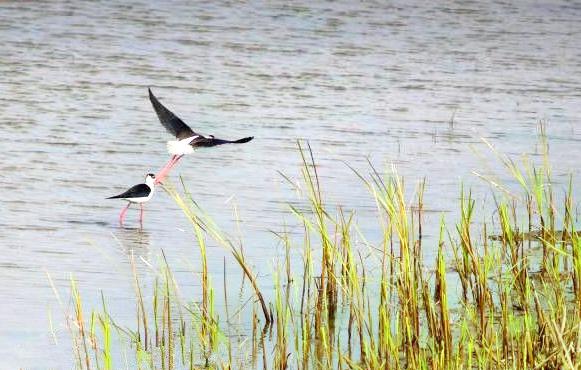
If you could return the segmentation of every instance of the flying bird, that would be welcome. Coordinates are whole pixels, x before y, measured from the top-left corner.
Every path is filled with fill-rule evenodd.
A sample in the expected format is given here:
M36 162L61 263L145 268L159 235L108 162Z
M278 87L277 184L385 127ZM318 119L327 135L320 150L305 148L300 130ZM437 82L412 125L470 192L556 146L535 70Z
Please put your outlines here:
M127 212L132 203L140 204L140 224L144 223L143 222L143 212L144 214L143 203L144 203L150 200L153 195L155 187L155 182L156 176L150 173L145 176L145 182L134 186L130 188L126 191L120 194L110 197L105 199L120 199L124 200L128 202L127 206L122 210L119 217L119 221L122 226Z
M159 101L149 88L149 97L155 111L161 123L168 132L175 136L176 140L168 141L167 146L168 151L172 156L170 160L160 171L157 175L155 183L160 183L163 179L184 155L193 153L195 149L202 148L212 147L224 144L237 144L246 143L252 140L252 136L243 138L236 140L226 140L217 138L212 135L205 136L192 130L191 128L172 112L159 102Z

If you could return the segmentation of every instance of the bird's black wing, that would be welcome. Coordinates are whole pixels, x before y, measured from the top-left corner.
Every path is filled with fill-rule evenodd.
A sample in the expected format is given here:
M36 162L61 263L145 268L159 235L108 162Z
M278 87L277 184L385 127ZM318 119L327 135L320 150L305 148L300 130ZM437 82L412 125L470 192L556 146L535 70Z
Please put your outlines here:
M105 199L117 199L121 198L121 199L125 198L129 199L134 198L139 198L146 197L150 194L151 190L151 189L148 185L144 184L139 184L132 187L126 191L118 195L113 196Z
M163 105L159 101L152 93L151 89L148 89L149 93L149 97L155 111L161 123L166 129L169 132L175 136L179 139L183 139L197 135L193 130L178 117Z
M237 144L246 143L252 140L255 137L246 137L241 139L235 140L227 140L211 137L201 137L194 139L191 143L192 146L197 147L211 147L224 144Z

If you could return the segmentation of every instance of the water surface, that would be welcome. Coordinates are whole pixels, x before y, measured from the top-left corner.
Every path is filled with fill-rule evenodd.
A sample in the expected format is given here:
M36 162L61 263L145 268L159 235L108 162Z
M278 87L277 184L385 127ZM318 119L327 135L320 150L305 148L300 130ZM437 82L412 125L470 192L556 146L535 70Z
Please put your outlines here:
M425 176L428 180L426 207L453 222L460 181L473 188L478 201L490 202L490 187L472 174L475 169L508 180L479 138L485 137L507 154L536 153L537 121L548 121L555 180L563 184L569 171L577 178L581 133L581 6L570 1L464 2L444 1L430 6L421 1L284 3L158 1L47 2L2 1L0 5L0 243L2 250L0 261L0 368L72 368L73 359L62 312L70 311L68 286L71 276L78 280L87 308L98 306L102 289L114 317L131 326L134 306L129 255L137 259L140 278L149 285L155 275L143 261L156 265L162 248L186 290L198 295L196 247L188 222L166 194L159 192L147 206L144 230L137 229L136 212L129 212L127 229L118 228L117 217L122 203L103 199L141 181L146 173L158 170L166 161L165 142L169 137L158 123L147 97L147 87L152 87L160 99L200 132L231 138L255 135L253 143L203 151L183 160L171 176L181 175L198 202L225 231L238 236L233 207L237 205L247 258L257 270L266 292L280 245L272 232L294 224L286 204L298 198L277 171L298 177L300 159L295 144L297 138L309 139L320 165L320 174L329 200L357 210L358 221L372 241L377 232L374 207L366 191L343 161L366 173L368 158L380 168L395 164L410 186ZM218 248L209 249L210 273L222 277L224 251ZM61 308L46 275L50 274L63 303ZM437 231L437 222L425 227L429 236Z

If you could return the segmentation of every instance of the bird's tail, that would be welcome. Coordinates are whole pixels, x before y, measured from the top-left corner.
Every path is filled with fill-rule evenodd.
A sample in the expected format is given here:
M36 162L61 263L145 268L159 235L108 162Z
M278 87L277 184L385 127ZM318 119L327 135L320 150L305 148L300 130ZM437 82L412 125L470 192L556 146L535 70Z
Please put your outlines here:
M251 136L249 137L247 137L233 141L230 142L232 143L246 143L250 141L255 137Z

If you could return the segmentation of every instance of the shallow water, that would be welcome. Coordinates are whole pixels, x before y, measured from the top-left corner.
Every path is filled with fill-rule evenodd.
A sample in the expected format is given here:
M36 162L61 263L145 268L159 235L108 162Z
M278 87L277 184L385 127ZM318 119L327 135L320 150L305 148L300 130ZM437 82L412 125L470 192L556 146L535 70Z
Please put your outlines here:
M121 203L103 199L141 181L146 173L158 170L166 162L165 143L169 138L157 121L146 95L150 86L163 102L200 132L230 138L254 135L252 143L205 150L183 160L171 176L181 175L196 199L224 230L237 235L234 206L238 208L246 254L267 290L279 244L273 233L293 224L286 204L298 198L278 171L297 178L300 161L295 139L309 139L319 163L322 181L330 202L337 201L356 212L364 232L376 233L374 209L367 192L343 161L366 173L368 156L380 169L393 163L411 186L424 176L428 178L426 208L453 221L460 183L472 186L477 199L490 202L490 187L471 173L475 170L509 180L480 139L484 136L506 154L536 153L537 121L548 121L555 180L564 183L569 172L579 178L578 159L581 152L581 6L566 2L442 2L427 7L422 1L398 1L382 4L335 2L296 5L217 2L210 4L176 1L167 6L154 1L46 2L4 1L0 3L0 227L0 318L0 368L71 368L73 359L62 312L69 310L69 280L72 275L79 283L87 308L98 306L102 289L112 314L131 325L134 308L129 255L137 257L140 277L147 285L155 276L143 261L156 265L162 248L187 290L196 291L196 246L188 223L163 190L147 205L144 229L139 231L135 211L129 213L127 229L116 226ZM223 250L210 248L210 272L217 278L223 275ZM63 303L61 307L46 274L50 274Z

